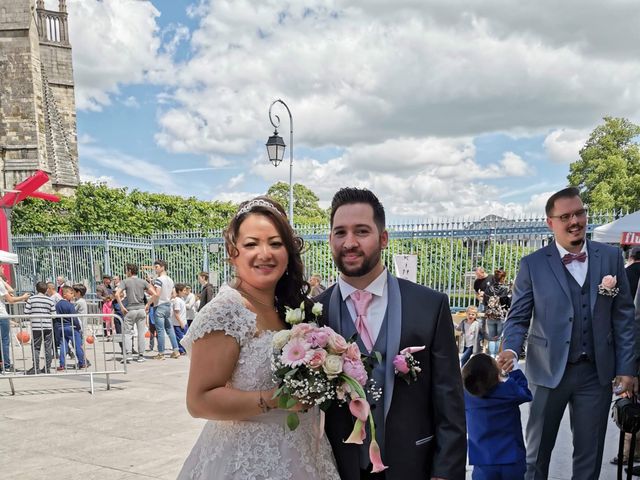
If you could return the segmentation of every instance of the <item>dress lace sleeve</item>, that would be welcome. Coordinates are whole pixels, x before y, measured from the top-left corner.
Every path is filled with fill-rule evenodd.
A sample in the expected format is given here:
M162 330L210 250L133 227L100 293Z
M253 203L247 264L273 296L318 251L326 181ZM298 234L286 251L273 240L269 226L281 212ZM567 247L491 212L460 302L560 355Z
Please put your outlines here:
M197 313L188 331L180 342L190 355L193 343L209 332L222 331L236 340L241 347L255 334L256 328L255 314L246 308L240 294L230 286L222 286L217 296Z

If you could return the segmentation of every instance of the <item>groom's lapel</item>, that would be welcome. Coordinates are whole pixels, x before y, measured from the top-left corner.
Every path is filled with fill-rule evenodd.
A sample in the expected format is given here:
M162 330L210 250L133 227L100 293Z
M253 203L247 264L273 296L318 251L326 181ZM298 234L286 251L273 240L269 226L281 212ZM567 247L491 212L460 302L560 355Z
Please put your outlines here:
M388 299L387 312L388 316L387 321L387 338L385 370L384 403L384 411L385 421L390 407L393 394L395 376L395 372L393 364L393 359L399 351L402 322L402 309L400 289L398 279L388 272L387 281Z
M339 286L340 285L336 282L330 297L327 322L328 326L341 335L341 306L342 298Z
M588 270L590 286L590 305L592 314L593 316L596 301L598 297L598 287L601 281L602 260L600 248L587 240L588 258L589 265Z

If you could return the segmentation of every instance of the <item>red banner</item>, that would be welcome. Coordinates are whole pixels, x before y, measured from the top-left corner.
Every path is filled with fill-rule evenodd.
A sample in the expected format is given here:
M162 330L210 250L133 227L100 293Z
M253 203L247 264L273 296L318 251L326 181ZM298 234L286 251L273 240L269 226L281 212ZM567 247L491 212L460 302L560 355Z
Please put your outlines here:
M640 245L640 232L623 232L622 235L620 243L622 245Z

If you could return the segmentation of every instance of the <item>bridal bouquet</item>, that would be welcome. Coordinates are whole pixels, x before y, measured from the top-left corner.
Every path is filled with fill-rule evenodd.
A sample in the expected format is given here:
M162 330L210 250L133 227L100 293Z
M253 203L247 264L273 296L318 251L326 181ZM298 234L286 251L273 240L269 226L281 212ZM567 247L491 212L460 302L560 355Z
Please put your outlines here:
M334 401L349 402L350 412L356 419L352 433L345 443L362 444L366 436L366 422L369 422L371 435L370 456L373 466L373 473L386 469L381 460L379 447L375 439L375 427L364 389L369 378L358 346L355 342L349 342L329 327L320 327L314 323L301 323L304 313L304 304L298 309L288 309L286 318L290 323L294 322L292 329L279 331L274 335L273 342L272 368L278 387L274 396L278 398L278 407L284 409L289 409L300 403L309 408L317 406L325 412ZM291 412L287 417L287 425L293 431L300 422L297 413ZM322 304L315 304L312 311L316 318L322 313Z

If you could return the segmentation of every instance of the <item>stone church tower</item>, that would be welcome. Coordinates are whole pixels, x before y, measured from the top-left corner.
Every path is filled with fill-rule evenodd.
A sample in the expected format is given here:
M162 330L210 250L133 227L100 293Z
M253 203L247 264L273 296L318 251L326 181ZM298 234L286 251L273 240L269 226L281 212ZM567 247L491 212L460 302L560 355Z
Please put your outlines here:
M66 0L59 0L59 11L46 10L43 0L7 0L0 1L0 188L9 189L38 170L45 170L52 180L42 190L69 194L79 184L76 120L71 46L69 42Z

